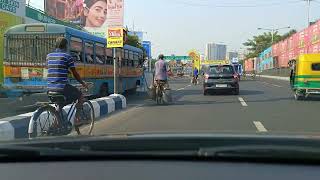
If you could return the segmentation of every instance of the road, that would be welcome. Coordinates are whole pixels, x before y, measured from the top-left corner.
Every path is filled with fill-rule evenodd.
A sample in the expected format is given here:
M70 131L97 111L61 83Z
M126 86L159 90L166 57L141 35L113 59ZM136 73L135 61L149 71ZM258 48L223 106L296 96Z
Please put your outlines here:
M183 79L170 81L173 90L174 104L167 106L158 106L153 102L145 97L141 94L137 96L129 97L128 101L129 109L112 115L102 120L97 122L94 131L94 135L115 134L146 133L195 133L199 132L206 133L242 133L249 134L254 133L269 134L301 134L320 135L320 123L319 112L320 98L314 98L307 101L295 101L289 88L289 83L284 81L264 79L253 81L241 81L240 86L240 96L217 94L209 96L202 95L201 85L195 86L191 86L189 80Z
M45 92L40 94L34 94L29 96L9 98L0 98L0 119L8 117L26 113L34 111L38 108L37 103L42 102L48 102L48 98Z

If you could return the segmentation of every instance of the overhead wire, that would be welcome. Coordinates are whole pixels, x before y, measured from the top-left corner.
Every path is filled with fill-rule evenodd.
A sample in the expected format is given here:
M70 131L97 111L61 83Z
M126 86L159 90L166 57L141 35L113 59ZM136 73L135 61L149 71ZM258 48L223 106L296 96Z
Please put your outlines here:
M208 4L208 1L206 4L202 3L196 3L188 1L176 0L170 0L172 3L172 1L178 4L189 6L198 7L202 7L219 8L251 8L260 7L277 6L281 5L294 4L303 2L300 0L295 0L284 2L277 2L261 4L250 4L240 3L242 4L236 3L218 3L214 5L212 4Z

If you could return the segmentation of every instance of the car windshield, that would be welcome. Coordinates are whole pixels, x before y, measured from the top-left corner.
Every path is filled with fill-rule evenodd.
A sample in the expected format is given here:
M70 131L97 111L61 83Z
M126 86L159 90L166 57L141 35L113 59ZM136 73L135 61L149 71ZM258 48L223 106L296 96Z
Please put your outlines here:
M234 74L234 70L232 66L211 66L209 70L209 74L217 75L218 74Z
M92 139L118 136L125 137L139 136L152 141L153 137L190 136L205 135L212 136L253 137L259 136L273 138L280 136L313 138L320 141L320 119L319 115L320 97L320 0L271 0L267 1L257 0L193 0L9 0L0 0L0 145L4 142L40 142L44 139L67 141L75 141L82 138Z

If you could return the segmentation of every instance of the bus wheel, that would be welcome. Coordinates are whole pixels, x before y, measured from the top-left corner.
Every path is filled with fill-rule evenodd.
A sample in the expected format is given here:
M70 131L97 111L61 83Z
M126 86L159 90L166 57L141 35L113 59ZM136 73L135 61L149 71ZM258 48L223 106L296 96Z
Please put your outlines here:
M108 85L109 84L105 83L101 85L100 90L99 96L101 97L105 97L109 95L109 91L107 90L109 90Z

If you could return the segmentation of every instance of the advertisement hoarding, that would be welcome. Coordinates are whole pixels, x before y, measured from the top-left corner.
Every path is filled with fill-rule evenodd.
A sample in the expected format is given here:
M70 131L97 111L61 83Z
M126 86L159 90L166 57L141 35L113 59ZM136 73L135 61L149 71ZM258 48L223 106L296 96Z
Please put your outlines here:
M25 16L25 10L26 0L0 0L0 12L3 12L18 16L23 17ZM2 18L1 19L2 21Z
M108 30L107 43L107 47L110 48L114 48L123 47L123 28L109 28Z
M84 0L73 0L69 1L57 0L46 0L44 1L45 5L44 4L45 11L48 15L63 21L71 22L75 24L83 26L84 6ZM90 1L85 0L85 3L87 3ZM93 0L89 2L94 2Z
M320 42L316 44L312 44L309 48L309 53L320 53Z
M107 22L108 26L112 28L113 27L123 27L124 15L124 0L108 0L108 5Z
M279 43L277 43L273 45L272 48L272 53L274 57L278 57L280 54L279 47Z
M124 0L108 0L108 4L107 9L108 13L107 14L107 25L108 23L107 32L107 39L108 43L107 44L107 48L123 47L124 43L123 41L124 37L123 23L124 9ZM118 32L122 31L121 32L121 33Z
M311 40L311 44L315 44L319 42L320 42L320 21L318 21L318 22L310 27L309 35Z
M151 42L149 41L144 41L143 40L142 45L145 50L147 57L150 58L152 57L151 52Z
M288 51L288 39L286 39L280 42L280 54L282 54Z
M113 5L115 0L70 0L66 1L62 0L45 0L45 10L47 14L55 18L63 21L70 22L74 24L82 27L92 34L105 38L107 34L108 24L107 16L108 17L108 12L112 13L111 9Z

